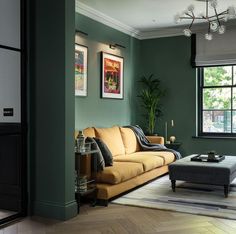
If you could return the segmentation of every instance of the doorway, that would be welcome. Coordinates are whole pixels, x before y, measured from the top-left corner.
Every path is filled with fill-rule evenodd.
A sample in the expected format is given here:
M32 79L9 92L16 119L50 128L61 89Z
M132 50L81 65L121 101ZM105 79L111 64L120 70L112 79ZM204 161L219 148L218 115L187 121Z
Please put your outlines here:
M27 189L26 185L27 171L26 161L27 155L27 138L26 125L27 121L26 110L26 51L25 28L26 23L25 18L25 11L26 7L25 0L10 0L4 1L0 0L0 13L1 17L0 30L1 31L0 38L0 226L26 214L27 207L26 202L26 194Z

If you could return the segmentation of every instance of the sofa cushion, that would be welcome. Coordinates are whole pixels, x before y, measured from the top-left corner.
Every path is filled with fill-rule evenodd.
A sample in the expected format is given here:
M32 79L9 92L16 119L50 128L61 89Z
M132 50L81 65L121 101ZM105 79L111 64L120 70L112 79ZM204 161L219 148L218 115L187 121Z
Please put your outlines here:
M124 145L122 140L121 135L119 128L120 127L115 126L114 127L108 128L95 128L95 131L96 137L101 138L107 146L111 152L113 156L113 157L119 155L123 155L125 154L125 150Z
M87 137L95 137L95 131L93 127L90 127L83 130L83 132L84 136Z
M175 157L173 153L172 152L162 151L158 151L160 152L156 152L154 153L160 157L162 157L164 161L164 165L167 165L175 161Z
M105 169L97 174L97 182L102 183L113 184L117 184L130 179L139 175L143 173L143 167L141 163L125 162L113 162L113 166L103 168Z
M149 152L142 151L131 154L122 156L118 156L113 159L117 162L131 162L142 163L144 171L148 171L153 169L156 168L160 167L164 165L164 161L162 157L160 157L156 154L153 154L156 152Z
M160 136L146 136L150 143L159 144L165 145L164 144L164 137Z
M134 133L130 128L126 128L120 127L120 130L121 134L125 149L125 153L128 154L130 154L135 152L140 151L140 146Z
M105 166L112 166L113 164L113 158L111 153L106 144L99 138L93 138L96 142L98 146L101 151L105 164Z

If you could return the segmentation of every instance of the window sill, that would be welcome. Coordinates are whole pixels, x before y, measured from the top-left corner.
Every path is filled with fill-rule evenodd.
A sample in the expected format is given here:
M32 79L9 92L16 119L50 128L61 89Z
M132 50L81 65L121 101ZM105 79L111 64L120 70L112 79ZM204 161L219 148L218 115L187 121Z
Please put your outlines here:
M236 138L236 137L230 136L192 136L193 139L228 139L235 140Z

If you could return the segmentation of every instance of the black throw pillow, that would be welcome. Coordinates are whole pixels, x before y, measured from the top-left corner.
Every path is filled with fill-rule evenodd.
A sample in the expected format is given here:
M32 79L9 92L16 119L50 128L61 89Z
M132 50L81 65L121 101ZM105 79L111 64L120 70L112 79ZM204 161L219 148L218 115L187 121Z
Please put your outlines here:
M98 138L94 138L94 139L98 145L98 146L100 149L105 162L105 166L112 166L113 164L113 159L112 154L107 146L102 140Z
M98 145L94 139L90 137L87 137L86 139L86 143L89 142L87 143L91 143L91 150L98 150L98 152L96 153L94 153L94 157L98 158L97 159L96 167L98 168L93 168L98 172L103 170L105 166L105 162L101 151Z

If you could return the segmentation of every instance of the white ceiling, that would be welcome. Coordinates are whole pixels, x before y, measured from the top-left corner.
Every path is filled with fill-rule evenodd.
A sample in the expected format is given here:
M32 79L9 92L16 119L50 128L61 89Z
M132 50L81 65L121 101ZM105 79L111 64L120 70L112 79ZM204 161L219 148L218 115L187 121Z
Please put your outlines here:
M94 10L95 16L100 15L113 19L118 24L125 26L130 29L139 33L136 34L151 32L150 31L162 30L168 27L171 28L176 27L176 24L174 20L174 16L178 13L182 13L190 4L194 4L196 14L198 14L205 11L205 4L207 3L197 0L115 0L78 0L77 5L84 6L88 10ZM220 11L226 10L228 6L236 5L236 0L218 0L218 5L217 9ZM188 24L188 21L184 21L184 23Z

